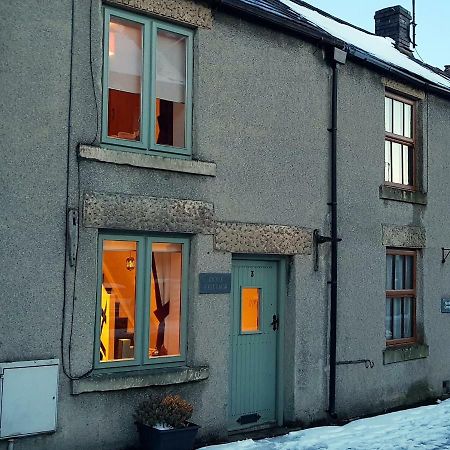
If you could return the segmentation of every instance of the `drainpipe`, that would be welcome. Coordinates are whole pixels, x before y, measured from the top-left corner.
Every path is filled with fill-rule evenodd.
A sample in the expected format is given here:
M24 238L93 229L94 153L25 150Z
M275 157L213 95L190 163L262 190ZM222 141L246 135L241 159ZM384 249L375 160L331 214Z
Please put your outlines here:
M337 317L337 295L338 243L340 240L337 234L337 137L337 101L338 79L338 68L340 64L345 64L347 53L337 48L333 48L332 63L332 85L331 108L332 112L331 137L331 165L330 169L331 173L331 200L329 204L331 208L331 270L330 293L330 314L329 359L330 368L329 381L329 394L328 413L332 419L336 418L336 359L337 347L336 343Z

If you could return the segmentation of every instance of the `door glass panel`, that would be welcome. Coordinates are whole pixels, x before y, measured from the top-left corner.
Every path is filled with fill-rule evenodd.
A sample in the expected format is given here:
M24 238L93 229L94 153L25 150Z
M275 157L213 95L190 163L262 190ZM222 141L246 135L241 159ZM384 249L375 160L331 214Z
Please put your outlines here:
M138 24L111 16L109 31L109 49L108 122L108 137L136 141L141 141L141 97L142 75L142 26Z
M158 30L157 35L156 68L156 112L155 139L157 144L166 145L181 148L185 147L185 109L186 87L186 45L187 37L163 30Z
M175 356L180 355L181 316L182 274L182 244L172 243L152 243L152 255L150 305L149 358L165 356Z
M100 361L104 362L116 360L134 359L135 337L136 284L137 242L125 241L104 240L103 245L102 268L101 301L100 328Z
M241 293L241 333L249 333L256 332L260 331L260 288L243 287Z

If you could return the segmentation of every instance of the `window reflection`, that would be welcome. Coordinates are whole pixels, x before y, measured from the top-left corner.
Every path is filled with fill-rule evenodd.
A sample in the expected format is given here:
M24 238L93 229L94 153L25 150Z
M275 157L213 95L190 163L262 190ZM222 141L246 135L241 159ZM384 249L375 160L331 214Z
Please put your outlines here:
M141 117L141 89L142 67L142 26L138 24L111 16L109 31L109 75L108 98L108 136L114 138L139 141L141 133L140 129Z
M100 328L100 361L104 362L116 360L134 359L135 337L136 284L136 270L130 262L137 259L136 242L125 241L104 240L103 245L102 268L101 301Z
M170 32L163 30L158 30L157 35L156 76L156 116L155 135L157 144L166 145L180 148L185 147L185 116L186 112L185 108L186 90L186 37Z
M151 285L150 312L150 331L149 354L150 358L156 357L180 355L181 312L182 264L182 244L168 243L152 243L152 252Z

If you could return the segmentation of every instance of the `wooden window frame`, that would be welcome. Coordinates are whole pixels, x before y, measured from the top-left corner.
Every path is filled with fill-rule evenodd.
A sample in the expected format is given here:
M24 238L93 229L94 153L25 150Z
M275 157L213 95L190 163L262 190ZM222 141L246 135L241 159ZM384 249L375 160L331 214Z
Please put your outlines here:
M94 358L94 370L112 372L119 371L142 370L185 365L186 359L187 346L188 294L188 283L190 240L184 236L171 236L152 234L122 234L111 232L99 233L98 246L97 300L96 309ZM133 360L107 361L100 362L100 327L102 284L103 244L104 240L127 241L132 241L137 243L136 284L136 312L135 335L135 351ZM182 273L180 327L180 355L174 356L152 357L148 356L150 326L150 301L152 243L171 243L182 244Z
M159 156L167 156L175 158L190 159L192 152L192 137L193 55L193 41L194 31L187 28L153 19L153 18L107 6L104 9L103 63L103 69L102 122L102 143L114 149L122 150ZM116 17L120 19L140 24L143 30L143 44L142 49L143 57L142 66L141 117L141 141L135 141L108 137L108 96L109 74L109 26L111 17ZM155 137L155 125L156 119L155 115L156 61L156 38L158 29L180 34L186 38L186 80L185 119L185 146L181 148L165 145L157 144Z
M396 143L407 146L412 148L413 156L413 166L412 170L413 180L412 184L395 183L395 182L384 180L384 185L390 186L399 189L410 191L415 191L418 189L417 176L417 169L416 171L417 162L417 101L407 97L394 93L390 91L386 91L384 97L410 105L412 110L412 119L411 130L412 138L410 138L400 135L385 130L385 137L384 142L388 141L392 143ZM393 126L394 122L394 115L392 112L392 131L394 128ZM391 152L391 165L392 163L392 150Z
M385 299L390 298L409 297L413 299L412 328L412 337L406 338L386 340L386 346L389 347L404 346L414 344L417 342L417 326L416 322L417 314L417 288L416 284L417 262L417 250L393 248L387 248L386 252L386 256L390 255L395 256L413 256L413 274L412 278L413 284L413 289L397 289L389 290L385 289ZM402 317L402 324L403 322L403 315Z

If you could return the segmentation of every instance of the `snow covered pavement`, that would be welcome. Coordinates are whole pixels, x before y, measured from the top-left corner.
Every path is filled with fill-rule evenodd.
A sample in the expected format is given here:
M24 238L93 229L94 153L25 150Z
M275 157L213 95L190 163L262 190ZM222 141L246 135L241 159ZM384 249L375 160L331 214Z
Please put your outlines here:
M209 450L412 450L416 449L425 450L450 449L450 399L434 405L421 407L353 421L343 426L327 426L292 432L284 436L280 437L255 441L251 440L246 440L228 444L210 446L203 448Z

